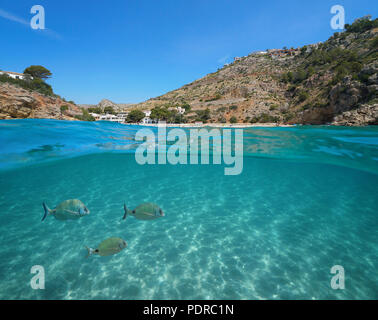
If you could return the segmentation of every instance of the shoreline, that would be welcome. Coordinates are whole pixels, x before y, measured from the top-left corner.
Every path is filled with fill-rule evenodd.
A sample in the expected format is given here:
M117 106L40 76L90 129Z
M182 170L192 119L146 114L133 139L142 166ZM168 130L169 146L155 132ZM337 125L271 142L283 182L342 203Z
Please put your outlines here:
M371 125L338 125L330 123L320 124L287 124L265 123L239 123L235 124L225 123L206 123L198 124L194 123L176 124L169 123L164 125L167 127L190 128L203 128L207 127L220 128L287 128L303 126L317 126L322 127L324 126L338 128L340 127L357 128L378 127L377 125L369 124ZM58 121L77 122L100 123L102 122L107 123L116 123L122 125L129 125L151 127L158 127L162 125L162 123L160 124L155 123L151 124L130 123L111 121L99 120L101 121L87 121L75 119L67 119L45 118L6 118L4 119L0 119L0 121L6 121L29 120L49 120Z
M202 128L206 127L223 128L243 128L264 127L270 128L275 127L294 127L297 125L290 125L280 124L280 125L273 123L267 123L245 124L223 124L219 123L203 124L170 124L170 123L163 126L167 127L171 127L190 128ZM150 127L158 127L163 125L164 124L151 124L125 123L121 123L119 124L128 125L134 125Z
M235 124L225 123L201 123L203 124L195 123L189 123L181 124L165 123L165 127L169 127L192 128L202 128L206 127L223 128L243 128L264 127L268 128L279 127L295 127L301 124L288 125L284 124L268 123L258 123L252 124L244 123L246 124L239 123ZM122 122L101 120L99 121L86 121L75 119L70 120L66 119L44 118L14 118L10 119L0 119L1 120L21 120L28 119L43 120L43 119L47 120L70 121L102 123L102 122L107 123L116 123L122 125L147 126L145 127L158 127L163 125L163 123L142 124L140 123L128 123Z

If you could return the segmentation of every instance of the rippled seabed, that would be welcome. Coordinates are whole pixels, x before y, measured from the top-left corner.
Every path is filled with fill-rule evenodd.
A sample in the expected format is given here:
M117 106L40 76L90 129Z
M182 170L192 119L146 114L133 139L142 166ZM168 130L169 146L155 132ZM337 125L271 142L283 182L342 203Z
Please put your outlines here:
M133 152L136 143L131 139L138 128L106 123L88 123L41 120L0 121L0 299L378 299L378 265L377 229L378 223L378 129L313 127L292 128L246 129L244 135L244 170L240 176L225 176L222 165L151 165L141 166L136 163ZM92 212L78 221L61 222L49 217L41 223L43 200L51 207L68 198L80 198ZM157 202L167 215L155 221L139 221L131 217L122 222L123 202L132 208L145 201ZM85 259L85 245L94 247L109 236L120 236L128 242L128 248L113 257L92 257ZM30 267L41 264L46 270L46 290L32 290L30 286ZM346 289L334 291L330 286L330 268L335 265L343 265L346 273Z

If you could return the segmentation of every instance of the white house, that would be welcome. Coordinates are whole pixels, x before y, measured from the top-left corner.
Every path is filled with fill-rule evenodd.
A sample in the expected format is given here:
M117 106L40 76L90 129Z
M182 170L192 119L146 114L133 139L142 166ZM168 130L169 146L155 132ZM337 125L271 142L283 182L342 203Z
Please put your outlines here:
M94 117L96 121L100 120L101 116L101 115L94 113L88 113L93 117Z
M118 119L119 117L120 122L126 122L126 119L129 113L127 112L119 112L117 115Z
M153 120L152 119L148 117L144 117L141 121L140 123L143 124L152 124L153 122Z
M1 75L5 74L14 79L18 79L25 80L28 76L31 80L32 79L34 78L28 75L22 74L24 73L19 73L7 71L0 71L0 75Z
M116 115L110 114L102 114L90 113L90 115L94 117L96 121L107 121L123 123L125 122L128 114L127 112L120 112L120 113Z
M140 123L143 124L152 124L153 122L154 121L150 118L151 112L150 110L145 110L147 111L143 111L145 115L146 116L142 119Z
M185 113L186 109L179 106L176 108L176 109L179 114L183 115Z
M115 115L111 114L104 114L106 115L101 115L99 120L105 121L116 122L123 122L122 119Z
M118 119L115 115L111 114L106 114L104 115L100 115L100 116L99 120L104 121L108 121L117 122L117 118Z

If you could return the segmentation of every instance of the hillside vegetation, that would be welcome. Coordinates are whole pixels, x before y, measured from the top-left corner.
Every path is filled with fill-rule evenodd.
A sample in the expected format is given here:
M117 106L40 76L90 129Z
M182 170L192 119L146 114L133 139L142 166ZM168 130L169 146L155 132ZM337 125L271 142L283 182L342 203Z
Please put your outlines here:
M202 78L175 90L137 105L138 110L157 109L155 114L165 114L171 122L193 122L198 121L218 123L230 122L235 123L284 123L321 124L330 123L340 125L357 125L378 124L377 78L378 60L378 19L362 18L347 26L343 33L336 33L324 43L306 46L295 51L296 55L284 55L278 58L268 53L264 54L254 53L240 59ZM171 110L179 106L184 107L187 111L183 117L178 118Z
M24 71L24 79L17 79L11 77L6 74L0 74L0 119L31 118L46 118L72 120L74 119L87 120L91 120L86 110L82 110L71 101L67 101L54 93L52 87L43 80L50 78L52 74L50 71L42 66L34 66L27 67Z

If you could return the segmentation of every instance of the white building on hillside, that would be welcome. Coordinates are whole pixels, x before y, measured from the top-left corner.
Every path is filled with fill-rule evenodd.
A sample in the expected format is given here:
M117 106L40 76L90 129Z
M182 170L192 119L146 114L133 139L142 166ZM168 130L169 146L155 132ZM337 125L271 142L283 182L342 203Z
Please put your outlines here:
M105 121L118 122L118 117L112 114L106 114L104 115L100 115L100 116L99 120L101 121Z
M102 114L90 113L90 115L94 117L96 121L107 121L123 123L127 121L126 120L128 113L126 112L122 112L116 115L110 114Z
M0 71L0 75L1 75L5 74L14 79L16 79L25 80L28 76L31 80L32 79L34 78L29 75L27 75L23 73L19 73L7 71Z
M143 124L150 124L154 123L152 119L148 117L144 117L141 121L140 123Z
M100 120L101 116L101 115L94 113L88 113L93 117L94 117L96 121Z
M179 107L176 108L177 112L182 115L185 113L186 109L179 106Z
M140 123L143 124L152 124L153 122L154 121L150 118L151 114L151 111L149 110L145 110L147 111L143 111L145 115L145 116L141 121Z
M129 113L127 112L119 112L117 115L117 116L120 120L120 122L126 122L127 117Z

